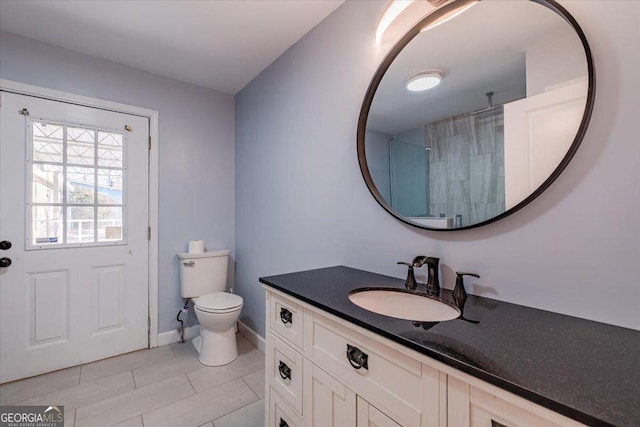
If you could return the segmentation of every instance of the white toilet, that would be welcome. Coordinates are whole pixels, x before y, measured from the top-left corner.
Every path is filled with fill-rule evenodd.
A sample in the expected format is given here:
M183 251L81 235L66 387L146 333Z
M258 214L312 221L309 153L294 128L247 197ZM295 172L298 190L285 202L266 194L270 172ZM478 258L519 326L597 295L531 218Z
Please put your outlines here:
M181 294L183 298L190 298L194 303L196 315L200 324L200 336L193 339L193 344L199 354L199 359L202 364L209 366L218 366L228 364L237 358L238 354L235 333L235 323L239 317L243 304L243 298L237 295L225 292L226 286L229 250L219 250L200 253L178 253L180 265Z

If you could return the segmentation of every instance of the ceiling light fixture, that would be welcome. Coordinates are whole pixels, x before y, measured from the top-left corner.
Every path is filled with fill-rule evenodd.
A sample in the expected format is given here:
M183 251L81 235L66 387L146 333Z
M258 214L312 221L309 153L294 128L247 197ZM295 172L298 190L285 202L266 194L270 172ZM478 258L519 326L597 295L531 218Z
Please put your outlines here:
M439 70L424 70L413 74L407 77L405 85L408 90L412 92L420 92L428 90L433 88L440 84L442 80L443 76L443 72Z
M382 15L378 23L376 31L376 43L380 44L381 40L384 33L394 20L415 0L392 0L387 6Z
M451 10L445 14L434 21L430 23L419 31L423 32L436 27L452 19L461 14L473 6L477 4L479 0L473 0L469 1L461 1L459 6Z
M380 45L384 35L392 25L397 28L392 32L400 34L403 33L420 20L442 8L451 9L419 31L425 31L441 24L451 19L460 14L478 2L480 0L428 0L424 1L406 0L391 0L383 12L376 28L376 43ZM412 9L407 10L411 5Z

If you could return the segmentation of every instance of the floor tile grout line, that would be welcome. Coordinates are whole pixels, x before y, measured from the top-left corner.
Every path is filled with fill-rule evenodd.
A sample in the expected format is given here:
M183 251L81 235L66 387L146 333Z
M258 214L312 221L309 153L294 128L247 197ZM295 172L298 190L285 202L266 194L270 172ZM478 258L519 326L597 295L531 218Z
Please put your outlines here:
M118 394L100 400L75 409L82 409L95 404L108 400L119 397L127 393L134 392L138 390L142 390L148 387L155 385L157 383L152 383L139 388L135 388L132 390L124 391ZM196 395L195 390L193 394L186 397L173 402L162 405L149 411L120 420L117 421L113 424L117 424L137 416L141 417L142 421L142 415L152 411L182 400L192 396ZM176 375L163 380L161 381L169 380L180 375ZM135 386L135 379L134 384ZM75 425L75 419L74 422Z
M99 381L114 376L121 375L128 371L135 389L125 391L113 396L100 400L102 401L119 396L131 391L140 390L157 383L157 381L139 388L134 371L137 369L155 365L163 362L176 361L177 359L193 357L189 354L185 354L181 351L177 355L174 348L170 347L171 353L167 353L168 357L145 364L120 371L110 373L107 375L85 380L89 372L86 368L95 362L78 365L78 372L71 379L73 383L69 384L62 388L33 396L27 397L23 400L31 399L40 397L50 393L56 393L65 391L80 386L90 384L95 381ZM251 390L252 398L252 402L246 404L239 408L221 415L215 419L225 416L263 399L251 387L245 378L258 372L265 369L264 365L241 373L234 377L213 386L202 389L199 394L188 374L197 370L188 370L161 380L162 381L166 380L174 376L184 375L192 388L192 394L176 401L161 406L137 415L140 419L143 427L144 425L143 415L163 407L171 405L190 398L218 387L223 386L239 379ZM75 408L69 413L73 415L74 419L71 427L76 427L77 410L90 405L90 404ZM19 400L10 404L18 404ZM209 423L214 424L213 418ZM250 349L247 353L251 352L254 349ZM91 404L98 403L93 401ZM251 347L258 348L253 345Z
M186 378L193 390L196 395L198 394L198 392L195 388L188 375L188 373L183 373L183 374Z
M8 404L10 406L18 405L25 401L40 398L48 394L56 393L60 393L71 389L75 387L82 386L90 385L95 382L105 380L109 378L125 374L127 371L117 373L113 374L103 377L92 379L86 382L73 385L63 388L51 391L35 396L30 397ZM113 396L108 397L104 399L101 399L95 402L88 403L82 406L74 408L74 411L80 408L82 408L106 399L117 396L126 392L136 390L137 388L133 375L132 370L129 370L131 374L133 380L134 386L133 390L124 391Z
M255 397L256 395L256 400L253 401L235 409L234 410L227 413L219 416L214 419L210 420L211 423L215 425L215 420L219 420L221 418L229 415L241 410L242 409L248 406L260 401L261 401L265 400L260 398L254 393Z
M154 361L150 363L143 364L126 369L117 372L111 373L110 374L105 376L100 376L92 379L89 381L93 381L99 379L105 378L109 376L114 375L121 374L127 371L132 371L136 369L143 368L148 366L152 366L157 363L166 362L175 358L175 354L172 358L161 359ZM91 363L95 363L103 361L101 360L95 362L91 362ZM105 360L111 359L113 358L109 358L107 359L102 359ZM118 355L120 356L115 356L113 357L118 357L123 355ZM125 353L128 354L132 354L130 353ZM143 351L145 350L140 350ZM172 353L173 355L173 350Z
M11 401L5 404L8 406L15 406L27 400L36 399L48 394L54 393L58 393L77 386L81 384L79 381L78 384L72 384L66 387L49 391L38 395L28 397L24 399L22 399L15 401ZM44 374L40 374L43 375L47 375L50 373L46 373Z
M190 395L163 405L156 408L151 409L138 415L139 416L140 416L144 427L144 415L152 412L167 406L169 406L185 400L195 396L198 394L194 388L194 394ZM191 383L188 377L187 376L187 380ZM181 374L185 376L187 375L185 374ZM193 389L193 385L191 385L192 389Z
M197 393L194 392L194 394L190 395L163 405L156 407L145 412L140 413L131 417L119 420L113 424L118 424L120 423L136 417L140 417L140 418L144 427L144 420L143 415L154 411L167 406L171 405L189 398L195 396ZM143 389L148 386L144 386L139 389L135 389L132 391ZM125 392L112 397L120 396L128 392ZM107 398L106 401L111 398ZM174 377L169 377L172 378Z
M143 413L139 414L142 420L144 426L144 415L157 410L161 408L175 404L198 395L199 393L195 391L194 387L194 394L161 406L150 410ZM240 379L244 382L241 377L237 377L233 379L217 385L213 387L203 390L203 392L228 384L239 379ZM243 407L260 400L264 400L259 398L251 388L247 385L253 394L256 396L256 400L245 405ZM216 419L229 414L236 410L229 412L218 417ZM193 386L190 381L186 374L181 374L186 376L189 383ZM213 423L213 420L208 421ZM122 420L118 422L125 421L126 420ZM235 410L241 409L240 407Z
M175 348L174 348L173 344L176 344L177 342L175 343L170 343L169 345L174 355L174 357L179 357L177 353ZM182 344L186 344L186 342L184 343L180 343Z
M133 381L134 389L135 390L139 389L138 388L137 384L133 370L132 368L131 370L129 370L130 373Z
M245 380L244 382L243 376L247 376L251 374L260 371L258 370L251 372L241 376L235 377L231 379L216 385L215 386L204 389L200 392L196 391L196 394L207 391L220 386L230 383L239 379L241 379L249 388L252 392L254 392L253 391L250 386L249 387ZM187 379L191 382L187 374L185 372L185 375L187 375ZM263 367L259 370L264 369ZM195 386L194 389L195 391Z
M258 399L260 399L260 398L250 385L251 384L248 384L244 377L241 377L242 380L249 388Z
M17 405L21 402L27 400L33 399L52 393L57 393L70 388L80 385L80 373L78 379L78 384L71 384L65 387L58 389L51 390L34 396L30 396L23 399L15 400L10 400L2 404L8 406L13 406ZM58 371L49 372L23 379L21 379L0 385L0 389L10 384L17 383L21 381L25 381L34 378L49 375ZM69 369L68 367L64 369ZM30 388L31 386L27 386Z
M261 400L262 399L257 398L257 400L255 400L242 406L237 408L233 410L223 414L209 421L210 423L215 424L214 421L214 420L218 420L223 417L227 416L244 408L249 405Z

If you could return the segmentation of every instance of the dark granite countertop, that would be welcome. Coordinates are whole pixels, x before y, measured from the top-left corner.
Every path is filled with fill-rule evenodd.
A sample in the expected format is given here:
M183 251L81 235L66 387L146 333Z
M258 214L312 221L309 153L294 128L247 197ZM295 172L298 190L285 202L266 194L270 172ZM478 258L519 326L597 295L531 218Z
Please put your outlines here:
M403 288L404 280L342 266L320 269L260 278L260 282L462 371L486 381L587 425L600 426L640 426L640 331L633 330L471 295L464 306L464 317L480 321L476 325L459 319L444 322L416 325L411 321L393 318L370 312L355 305L347 297L351 290L364 287L388 287ZM444 289L442 298L451 299L451 292Z

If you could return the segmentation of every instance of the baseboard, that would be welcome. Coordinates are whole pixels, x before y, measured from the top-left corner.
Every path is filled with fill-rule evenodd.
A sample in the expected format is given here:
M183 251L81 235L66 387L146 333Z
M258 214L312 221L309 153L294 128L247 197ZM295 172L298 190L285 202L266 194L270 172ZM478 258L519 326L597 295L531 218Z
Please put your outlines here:
M158 346L167 345L173 343L178 342L180 338L179 334L177 330L165 332L158 334ZM199 335L199 325L196 325L185 328L184 335L185 340L193 338Z
M262 351L265 352L265 340L257 333L241 321L238 321L238 330L241 335ZM158 334L158 346L168 345L179 341L179 335L177 330L169 331ZM199 325L195 325L190 327L185 328L184 336L185 340L194 338L199 335Z
M247 326L247 325L240 321L237 321L238 325L239 333L244 336L247 340L253 344L263 352L266 352L265 345L265 341L263 337L262 337L256 332Z

